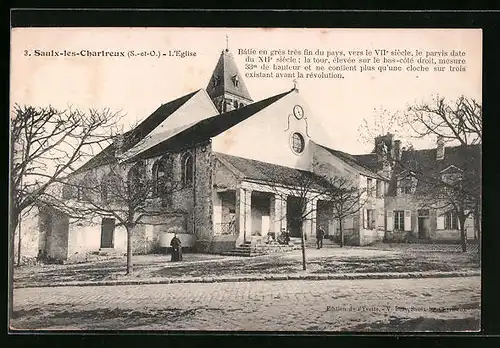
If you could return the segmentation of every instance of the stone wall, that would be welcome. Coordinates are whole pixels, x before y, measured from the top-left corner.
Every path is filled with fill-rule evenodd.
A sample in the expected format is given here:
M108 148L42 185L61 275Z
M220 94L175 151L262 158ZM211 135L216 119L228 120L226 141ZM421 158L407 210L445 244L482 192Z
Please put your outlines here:
M21 264L34 261L38 254L38 250L44 247L43 241L41 247L40 244L39 232L40 218L40 213L37 207L33 207L33 208L25 211L22 215L18 225L14 233L14 251L15 261L17 264L19 241L19 231L21 231Z
M193 215L194 225L194 233L198 239L204 239L213 235L213 202L212 197L214 178L214 157L212 154L211 145L207 144L196 148L195 163L195 198Z
M238 235L216 235L202 240L198 240L193 250L196 252L218 254L224 251L228 251L233 250L236 246L236 242L238 238Z
M443 230L437 230L431 231L430 237L431 239L442 240L460 240L461 238L460 230L452 230L447 229Z
M47 247L46 249L47 255L50 259L61 260L66 260L68 256L68 246L69 228L70 224L69 218L65 215L61 213L54 212L52 216L52 221L51 234L47 236Z

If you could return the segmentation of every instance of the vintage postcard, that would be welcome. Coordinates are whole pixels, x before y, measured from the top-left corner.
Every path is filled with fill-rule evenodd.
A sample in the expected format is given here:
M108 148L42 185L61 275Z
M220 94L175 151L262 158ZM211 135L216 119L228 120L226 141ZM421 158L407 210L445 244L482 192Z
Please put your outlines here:
M13 28L11 32L10 138L10 330L98 330L328 332L475 332L481 329L481 262L482 30L475 29L149 28Z

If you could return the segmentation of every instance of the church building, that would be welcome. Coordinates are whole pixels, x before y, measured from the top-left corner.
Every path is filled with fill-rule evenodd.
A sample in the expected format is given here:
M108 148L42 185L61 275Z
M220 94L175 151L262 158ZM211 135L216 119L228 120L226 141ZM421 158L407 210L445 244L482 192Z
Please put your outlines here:
M304 221L297 221L297 198L291 193L283 196L284 188L299 185L303 177L311 174L348 177L368 192L362 210L344 221L345 239L347 245L365 245L384 240L387 229L393 231L393 212L400 209L393 200L388 214L386 196L390 187L392 172L377 167L376 154L356 156L330 148L317 139L323 139L321 126L311 127L319 122L296 87L259 101L254 101L230 51L226 48L221 53L207 86L162 105L135 128L123 135L117 136L111 145L91 159L68 177L68 183L98 181L106 188L112 177L110 170L111 163L119 163L120 173L117 179L129 183L146 178L150 181L159 183L166 179L179 184L179 190L164 192L159 185L147 199L154 214L145 217L141 224L134 227L132 243L135 255L165 250L175 232L184 246L196 252L219 253L230 251L245 243L257 244L270 234L276 236L284 229L288 230L293 238L299 238L302 230L308 239L314 239L317 227L321 225L328 236L336 236L339 232L338 222L332 217L331 208L317 197L306 200L312 214ZM40 206L37 219L31 221L34 237L27 238L22 252L29 255L43 249L49 257L68 261L81 259L87 253L102 251L123 253L126 249L126 230L111 216L75 221L66 215ZM85 204L85 193L71 187L60 188L64 199L75 204ZM100 199L106 200L110 194L108 186Z

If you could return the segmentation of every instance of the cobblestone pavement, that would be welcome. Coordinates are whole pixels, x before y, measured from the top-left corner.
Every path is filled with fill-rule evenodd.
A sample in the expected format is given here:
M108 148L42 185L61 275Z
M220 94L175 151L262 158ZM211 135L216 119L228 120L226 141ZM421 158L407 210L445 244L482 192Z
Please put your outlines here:
M447 331L478 330L480 314L480 277L475 277L461 278L370 280L349 280L246 282L224 283L145 285L38 288L14 289L14 306L15 314L11 323L11 328L61 330L65 329L100 330L112 329L119 330L131 329L140 330L188 330L303 331Z

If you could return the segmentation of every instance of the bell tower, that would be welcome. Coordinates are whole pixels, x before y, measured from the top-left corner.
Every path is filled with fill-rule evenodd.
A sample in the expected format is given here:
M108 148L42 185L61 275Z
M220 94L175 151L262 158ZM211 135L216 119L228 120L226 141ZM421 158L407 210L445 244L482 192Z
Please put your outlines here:
M232 54L229 50L226 37L226 49L222 50L221 54L207 86L206 90L219 112L222 113L243 107L253 102L242 77L237 68L236 63Z

